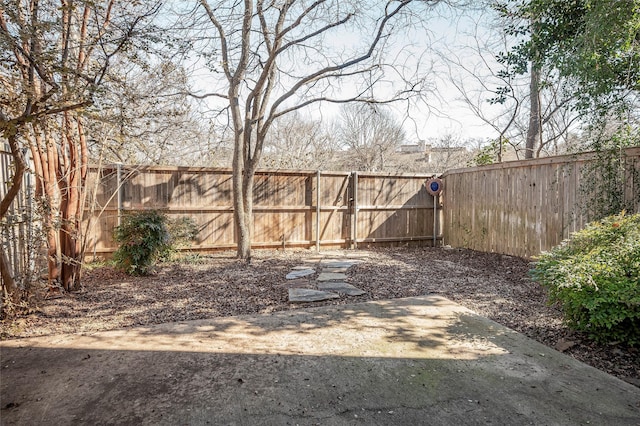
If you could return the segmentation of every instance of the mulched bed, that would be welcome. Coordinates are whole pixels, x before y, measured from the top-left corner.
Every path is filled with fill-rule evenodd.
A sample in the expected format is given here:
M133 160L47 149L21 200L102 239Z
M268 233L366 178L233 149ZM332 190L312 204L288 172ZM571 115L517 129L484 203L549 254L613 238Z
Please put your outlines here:
M442 295L478 313L588 364L640 387L640 350L620 344L598 344L564 326L558 308L548 305L544 290L528 278L529 262L520 258L461 249L427 248L395 248L364 251L344 251L322 252L326 256L341 257L352 254L364 256L363 262L349 269L347 282L366 291L366 295L309 304L292 304L288 302L285 275L301 262L318 259L314 251L255 251L250 264L238 261L230 252L192 258L188 261L160 265L151 277L130 277L108 266L87 269L83 280L84 290L51 300L38 299L36 309L28 315L0 322L0 335L3 339L67 333L86 333L117 328L245 314L266 313L314 306L333 305L432 294Z

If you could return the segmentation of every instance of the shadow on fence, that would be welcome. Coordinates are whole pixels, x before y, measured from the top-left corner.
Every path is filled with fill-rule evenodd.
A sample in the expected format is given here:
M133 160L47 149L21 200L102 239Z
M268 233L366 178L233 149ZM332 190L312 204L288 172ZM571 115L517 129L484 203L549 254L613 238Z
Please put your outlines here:
M414 175L364 174L337 172L261 170L256 173L254 191L253 248L271 248L354 247L360 243L372 245L422 241L432 245L433 213L433 201L424 189L424 182L430 175ZM87 212L93 221L90 234L89 255L107 255L117 248L112 238L113 228L118 224L118 216L126 212L150 209L162 210L171 218L189 215L199 228L197 240L189 249L202 251L232 249L236 242L230 169L219 169L172 167L136 167L117 165L100 170L91 169L91 179L97 186L94 213Z

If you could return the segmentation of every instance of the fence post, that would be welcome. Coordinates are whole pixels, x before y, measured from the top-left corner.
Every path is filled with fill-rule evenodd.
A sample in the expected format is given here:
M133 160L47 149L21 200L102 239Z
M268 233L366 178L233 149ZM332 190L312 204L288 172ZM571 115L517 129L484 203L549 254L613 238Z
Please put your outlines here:
M320 230L321 222L320 218L321 212L321 200L320 189L321 173L319 169L316 173L316 252L320 252L321 228Z
M433 247L436 247L437 229L437 220L438 212L437 207L438 195L433 194Z
M122 183L122 163L118 162L114 164L116 164L116 168L117 174L116 172L117 184L117 226L121 226L122 208L122 203L123 205L122 196L122 189L121 191Z
M358 192L358 173L353 171L353 178L352 182L353 186L353 211L354 209L352 226L353 230L353 248L357 250L357 242L358 234L357 236L358 216L358 204L357 200Z

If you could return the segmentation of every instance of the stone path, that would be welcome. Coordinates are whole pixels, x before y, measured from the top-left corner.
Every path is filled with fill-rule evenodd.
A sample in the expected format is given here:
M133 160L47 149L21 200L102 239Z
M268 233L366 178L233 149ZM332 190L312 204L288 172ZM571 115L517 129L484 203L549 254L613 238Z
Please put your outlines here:
M312 257L307 261L317 263L315 266L304 265L296 266L286 275L289 299L289 303L304 303L321 301L339 298L341 293L348 296L358 296L366 293L366 292L344 281L347 277L346 272L354 265L361 262L361 258L350 258L343 259L321 257ZM317 273L315 279L311 278Z

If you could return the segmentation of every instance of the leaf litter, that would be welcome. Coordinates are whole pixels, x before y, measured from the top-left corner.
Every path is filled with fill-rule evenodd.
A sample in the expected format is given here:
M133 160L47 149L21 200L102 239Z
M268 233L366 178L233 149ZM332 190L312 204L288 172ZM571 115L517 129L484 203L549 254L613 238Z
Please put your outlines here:
M579 333L573 332L563 324L560 309L548 305L545 290L529 278L530 261L517 257L459 249L433 248L380 248L364 251L337 250L323 255L327 257L346 258L356 255L362 261L347 270L347 282L365 291L361 296L342 296L338 299L308 304L291 304L288 300L287 274L300 265L318 268L321 258L313 251L254 251L250 264L235 258L234 253L226 252L200 256L187 262L172 262L159 265L151 276L131 277L109 266L87 269L83 278L83 291L55 299L45 299L45 285L37 298L38 308L23 316L0 322L0 338L9 339L67 333L88 333L127 327L248 314L259 314L317 306L335 305L434 294L440 295L570 356L640 387L640 349L617 344L598 344ZM315 279L315 275L301 279Z

